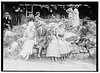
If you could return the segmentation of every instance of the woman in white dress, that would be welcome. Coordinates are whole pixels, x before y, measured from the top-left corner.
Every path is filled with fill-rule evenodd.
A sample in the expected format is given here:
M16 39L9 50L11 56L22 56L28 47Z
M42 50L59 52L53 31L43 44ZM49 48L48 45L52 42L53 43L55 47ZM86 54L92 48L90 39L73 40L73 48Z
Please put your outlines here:
M58 28L56 29L56 33L58 40L58 44L61 56L62 60L64 60L66 56L67 53L68 55L70 47L70 43L65 40L65 30L63 26L63 24L60 24Z
M69 18L68 24L69 26L73 26L73 10L71 7L65 11L68 13L68 20Z
M60 52L58 46L59 48L58 43L58 41L56 37L55 32L52 32L50 37L51 39L51 41L47 49L47 54L46 55L47 57L51 57L52 59L53 62L54 60L57 61L57 57L60 57Z
M73 23L73 27L75 27L79 26L80 22L79 17L79 12L77 8L75 8L73 14L73 20L74 18Z
M27 29L25 30L23 38L24 37L24 44L23 44L23 48L20 54L21 56L23 56L25 59L28 59L30 54L31 55L33 52L32 50L34 45L36 43L36 32L35 32L35 26L34 26L34 22L32 21L29 22ZM25 57L26 57L26 58Z

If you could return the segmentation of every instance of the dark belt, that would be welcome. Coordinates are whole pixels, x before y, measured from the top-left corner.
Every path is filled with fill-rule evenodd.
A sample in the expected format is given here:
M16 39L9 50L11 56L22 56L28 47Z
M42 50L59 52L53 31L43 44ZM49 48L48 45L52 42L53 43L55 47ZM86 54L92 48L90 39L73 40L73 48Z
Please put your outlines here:
M65 36L63 35L57 35L61 38L63 38Z

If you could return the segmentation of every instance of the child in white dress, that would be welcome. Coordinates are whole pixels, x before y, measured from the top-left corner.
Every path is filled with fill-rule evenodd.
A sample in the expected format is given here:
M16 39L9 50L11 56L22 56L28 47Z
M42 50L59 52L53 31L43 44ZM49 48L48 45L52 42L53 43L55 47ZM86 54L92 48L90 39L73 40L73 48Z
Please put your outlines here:
M47 49L47 53L46 56L48 57L52 57L52 61L54 61L54 58L56 62L57 61L57 57L60 57L60 52L58 46L59 48L58 43L58 41L54 33L52 33L51 38L52 39Z
M66 41L64 37L65 37L65 30L63 26L63 24L60 24L58 28L57 27L56 32L58 43L58 45L60 52L62 60L64 60L66 56L66 54L68 54L71 49L70 47L70 43Z

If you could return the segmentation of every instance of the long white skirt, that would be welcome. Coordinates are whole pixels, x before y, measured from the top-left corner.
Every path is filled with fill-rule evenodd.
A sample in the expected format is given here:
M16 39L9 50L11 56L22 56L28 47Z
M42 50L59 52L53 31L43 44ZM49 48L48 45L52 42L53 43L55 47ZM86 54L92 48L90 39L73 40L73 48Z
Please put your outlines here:
M35 43L35 41L33 40L29 40L25 41L25 42L23 46L23 49L20 54L21 56L26 57L28 53L30 56L33 52L33 50L32 50Z
M66 41L59 40L58 43L59 48L60 52L60 54L68 54L72 49L69 43Z
M47 49L47 52L46 56L49 57L53 57L51 56L56 57L60 57L60 52L58 46L59 48L57 41L58 40L53 40L49 45Z

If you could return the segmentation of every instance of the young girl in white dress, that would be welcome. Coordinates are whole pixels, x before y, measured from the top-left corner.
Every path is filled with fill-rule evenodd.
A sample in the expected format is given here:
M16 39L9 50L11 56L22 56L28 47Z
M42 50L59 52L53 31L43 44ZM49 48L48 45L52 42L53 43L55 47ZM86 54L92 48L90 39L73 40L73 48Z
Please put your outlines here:
M59 48L62 60L65 60L66 54L68 54L71 49L70 44L70 43L65 40L64 35L65 37L65 32L64 25L62 24L60 24L58 28L56 30L58 43Z
M47 54L46 55L47 57L51 57L52 59L52 61L57 61L57 57L60 57L60 51L58 47L60 47L58 45L58 41L56 37L55 32L52 32L51 37L52 40L51 41L47 49Z

